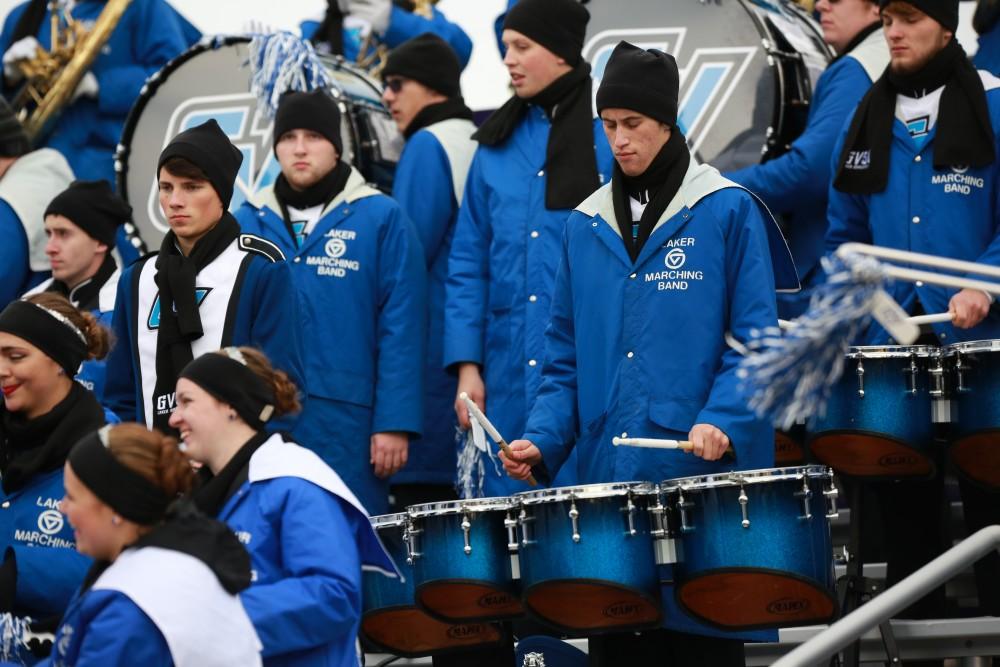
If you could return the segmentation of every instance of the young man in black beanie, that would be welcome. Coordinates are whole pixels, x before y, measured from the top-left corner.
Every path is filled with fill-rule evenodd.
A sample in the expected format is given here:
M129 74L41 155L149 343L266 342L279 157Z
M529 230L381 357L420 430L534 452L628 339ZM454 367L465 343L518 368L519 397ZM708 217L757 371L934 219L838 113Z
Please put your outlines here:
M304 377L299 328L288 324L295 321L299 313L288 267L278 247L262 238L243 233L228 209L242 155L213 119L176 135L161 153L158 162L159 203L170 226L158 253L150 254L125 269L119 282L112 325L117 342L108 358L105 403L123 421L137 421L170 433L169 418L176 404L175 386L180 370L196 356L229 345L258 347L301 388Z
M46 234L43 224L45 206L73 181L73 173L66 159L55 150L45 148L32 151L30 142L20 123L6 101L0 99L0 236L5 240L0 246L0 308L49 277L50 265L45 252Z
M361 174L342 158L340 111L336 103L324 90L286 93L279 102L273 129L274 151L282 170L276 182L241 207L236 214L244 229L268 239L285 251L300 302L299 322L310 349L306 370L311 404L295 431L297 441L314 450L341 475L371 515L388 512L388 478L407 462L409 438L421 434L422 426L426 273L416 232L396 202L366 184Z
M406 465L391 481L395 507L402 509L409 505L455 499L456 458L455 437L457 423L453 406L456 393L456 379L443 369L443 337L444 297L448 257L465 181L476 145L470 138L475 130L470 109L464 104L460 89L461 68L457 56L443 39L428 33L408 41L391 51L382 73L384 83L383 100L407 141L396 169L392 194L414 224L423 246L424 261L428 275L427 350L425 371L424 426L422 438L416 442Z
M955 37L958 21L958 0L894 0L881 2L882 23L890 51L890 66L862 100L834 152L834 180L829 194L827 250L832 253L842 243L854 241L1000 266L1000 208L995 196L1000 184L999 146L996 128L1000 127L1000 79L973 67ZM887 584L892 585L942 552L950 544L939 528L949 519L943 487L943 455L938 457L934 478L874 484L882 508L887 556ZM950 312L951 322L936 323L918 342L937 346L1000 337L1000 319L990 294L898 280L886 289L909 314ZM970 533L990 523L1000 523L1000 479L981 476L1000 464L995 448L959 441L949 448L953 459L975 460L974 469L957 464L967 529ZM1000 557L993 553L975 566L980 605L987 614L1000 615ZM944 587L906 610L909 617L935 617L944 614ZM883 345L894 342L885 330L874 323L856 344ZM951 426L953 439L966 430L971 411L963 410ZM937 442L911 444L940 452Z
M777 326L775 288L797 288L793 264L774 220L756 197L692 157L677 122L679 72L672 56L620 42L611 55L595 100L616 164L612 180L579 205L566 223L545 344L546 354L540 388L522 440L511 443L515 460L500 455L509 474L523 480L534 465L536 476L557 473L575 449L579 484L665 479L773 467L773 428L753 414L739 391L739 353L725 342L727 333L746 343L751 331ZM591 666L620 665L623 657L642 665L725 666L743 664L743 636L722 632L694 619L679 608L670 585L663 588L663 630L605 636L590 640ZM692 441L692 456L675 451L609 446L615 436L626 435ZM730 445L736 462L723 456Z
M473 137L479 144L469 174L450 254L445 311L445 364L459 375L458 392L466 392L486 413L501 434L521 432L538 391L543 353L543 333L549 321L550 298L565 220L573 208L610 179L612 158L598 121L593 118L590 67L581 57L589 13L577 0L521 0L505 17L503 39L508 48L504 59L515 95L486 121ZM506 478L488 461L482 461L483 478L463 481L476 495L502 496L530 489L527 484ZM455 407L462 428L470 428L466 403L456 398ZM560 485L573 483L570 475L556 480Z
M120 271L112 254L118 228L131 219L132 208L113 192L108 181L75 181L51 201L45 211L44 224L48 240L45 247L52 269L52 276L28 292L25 296L44 291L58 292L67 298L75 307L92 312L101 324L110 329ZM75 379L93 392L100 401L103 397L105 372L105 360L92 360L84 363Z

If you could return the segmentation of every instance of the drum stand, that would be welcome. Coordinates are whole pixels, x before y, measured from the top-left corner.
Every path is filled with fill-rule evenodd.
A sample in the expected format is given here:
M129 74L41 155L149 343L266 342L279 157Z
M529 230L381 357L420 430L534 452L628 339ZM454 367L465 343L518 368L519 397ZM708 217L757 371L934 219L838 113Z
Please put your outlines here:
M864 577L863 572L862 528L861 524L863 497L863 482L855 478L851 485L850 496L851 519L850 523L849 544L845 551L846 561L846 574L837 581L837 593L841 611L841 617L848 615L882 590L882 584L875 580ZM880 624L879 628L888 663L893 666L902 664L897 643L894 636L890 621L887 619ZM834 655L830 664L834 667L839 663L844 667L857 667L860 663L860 638L844 650L842 664L838 655Z

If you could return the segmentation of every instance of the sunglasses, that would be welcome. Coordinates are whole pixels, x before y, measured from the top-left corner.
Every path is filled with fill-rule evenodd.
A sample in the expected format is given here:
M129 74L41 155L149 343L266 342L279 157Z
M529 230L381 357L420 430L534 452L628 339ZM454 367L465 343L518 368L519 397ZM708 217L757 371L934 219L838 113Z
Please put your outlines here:
M385 87L390 90L394 93L399 93L402 89L405 83L406 83L406 79L400 78L391 78L385 80Z

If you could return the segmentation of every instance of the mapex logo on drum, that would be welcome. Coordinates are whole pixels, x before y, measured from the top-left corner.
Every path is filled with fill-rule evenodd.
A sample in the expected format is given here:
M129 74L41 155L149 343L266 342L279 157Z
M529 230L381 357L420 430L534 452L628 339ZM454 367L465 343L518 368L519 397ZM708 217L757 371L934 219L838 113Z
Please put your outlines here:
M620 601L607 606L602 611L603 615L609 618L616 619L625 619L637 616L643 611L643 606L635 602L629 601Z
M695 48L689 55L685 52L684 43L688 27L666 27L648 29L619 29L602 31L589 40L583 50L583 57L592 63L595 95L612 51L619 41L626 40L642 48L655 48L674 55L678 63L680 79L680 97L678 123L693 152L697 152L703 139L709 132L745 73L758 46Z
M514 598L510 594L504 593L495 593L488 593L480 597L477 601L477 605L484 608L491 609L508 606L515 602Z
M464 624L450 626L446 633L451 639L465 639L478 637L485 634L487 628L484 624L478 623Z
M776 615L794 615L799 614L808 610L810 606L809 600L805 599L784 598L776 600L767 605L767 612Z

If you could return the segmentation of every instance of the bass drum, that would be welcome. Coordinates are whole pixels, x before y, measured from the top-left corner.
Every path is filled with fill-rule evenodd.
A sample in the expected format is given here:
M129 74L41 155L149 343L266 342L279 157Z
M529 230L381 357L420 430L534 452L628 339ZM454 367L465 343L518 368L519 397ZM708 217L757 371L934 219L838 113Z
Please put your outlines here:
M136 230L132 230L133 242L142 250L156 248L169 228L157 201L156 168L159 154L174 135L214 117L244 156L230 208L234 210L259 190L273 183L280 171L272 150L272 122L258 110L256 97L250 93L249 37L227 37L200 43L169 63L147 81L126 122L116 156L116 168L119 191L132 207ZM342 115L343 159L349 161L375 186L387 193L391 190L395 167L403 146L403 139L381 101L381 87L374 79L340 59L323 57L335 84L329 91L338 100Z
M671 0L667 2L630 2L625 13L619 0L592 0L586 5L591 15L584 55L592 64L596 90L611 52L619 41L625 40L646 48L657 48L675 56L680 72L679 125L697 159L725 171L744 167L781 155L804 128L815 83L832 56L816 23L807 13L791 2L780 0Z

